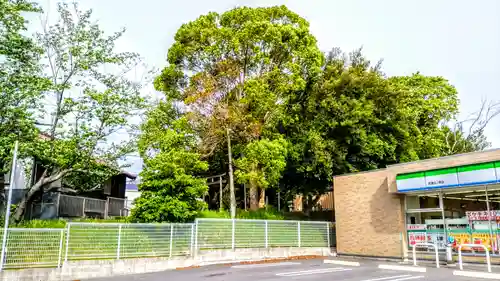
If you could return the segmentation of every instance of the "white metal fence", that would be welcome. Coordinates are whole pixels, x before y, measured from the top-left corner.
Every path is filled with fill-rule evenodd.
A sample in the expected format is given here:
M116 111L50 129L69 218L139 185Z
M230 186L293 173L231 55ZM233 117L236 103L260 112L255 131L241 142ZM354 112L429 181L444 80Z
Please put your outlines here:
M8 229L7 244L2 268L6 269L36 267L60 267L64 261L92 260L105 259L122 259L148 257L159 257L192 256L205 250L220 249L289 247L330 247L331 228L332 224L327 222L253 220L208 219L197 219L195 223L177 224L128 224L106 223L69 223L65 229L20 229L12 228Z
M330 247L330 237L331 223L327 222L287 221L257 220L243 220L199 219L197 222L197 249L224 249L247 248L291 247Z

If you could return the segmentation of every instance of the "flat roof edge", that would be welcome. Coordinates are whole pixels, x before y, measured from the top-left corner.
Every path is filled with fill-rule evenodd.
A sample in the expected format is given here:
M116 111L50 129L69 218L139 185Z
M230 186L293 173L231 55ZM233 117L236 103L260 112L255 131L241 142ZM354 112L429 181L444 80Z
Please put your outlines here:
M354 172L342 174L333 176L334 180L336 178L347 176L357 175L361 174L365 174L370 173L383 171L388 169L386 168L380 168L378 169L370 170L366 171Z
M419 160L408 162L401 163L389 165L387 165L387 168L399 167L412 164L429 162L444 159L448 159L456 157L464 156L469 155L474 155L486 153L491 152L500 151L500 148L494 148L492 149L478 151L466 153L457 154L439 157L426 159Z
M361 174L369 173L378 172L386 170L390 170L391 168L398 167L419 163L423 163L444 159L450 159L450 158L463 156L470 155L474 155L493 152L497 151L500 152L500 148L492 148L494 149L489 149L485 150L466 153L457 154L439 157L419 160L408 162L389 165L386 166L388 167L371 170L356 172L352 172L333 176L334 180L336 178ZM425 171L425 168L424 170L421 171Z

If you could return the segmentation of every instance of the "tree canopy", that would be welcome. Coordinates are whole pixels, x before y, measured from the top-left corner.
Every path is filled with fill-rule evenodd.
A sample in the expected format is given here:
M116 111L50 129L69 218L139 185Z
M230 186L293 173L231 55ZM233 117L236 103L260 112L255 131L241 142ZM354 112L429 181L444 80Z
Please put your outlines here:
M206 208L206 203L200 199L207 190L206 180L197 176L208 169L208 164L200 159L200 155L196 149L196 136L193 132L185 116L170 102L160 102L158 107L149 112L146 120L142 127L143 133L139 141L140 152L144 160L144 169L141 174L142 182L139 187L141 195L136 201L131 216L134 221L145 222L184 222L193 220L198 212Z
M175 41L168 52L168 64L155 81L156 89L164 93L166 98L180 104L196 139L196 148L201 159L208 161L209 170L217 174L229 171L230 179L235 168L236 183L250 186L250 208L257 208L257 190L276 186L290 194L302 194L311 200L306 204L313 205L320 195L331 186L334 175L380 168L392 164L487 148L482 129L475 130L469 137L463 128L448 126L457 116L459 103L457 91L445 78L417 73L407 76L388 76L383 73L381 63L371 63L359 49L347 54L336 48L326 53L320 52L306 20L282 6L265 8L236 8L221 14L210 13L181 26L174 37ZM159 131L143 128L144 136L154 131L159 137Z
M4 57L1 64L0 86L2 93L0 100L2 118L0 122L0 163L4 166L14 139L20 140L23 147L29 148L24 155L34 158L43 169L16 208L14 220L18 221L22 218L26 207L40 191L47 192L59 187L51 183L60 180L74 192L95 188L112 175L120 172L119 159L136 150L133 138L116 138L116 132L126 132L134 125L129 120L144 108L144 101L139 92L142 84L127 78L127 73L138 65L140 58L137 53L115 52L115 42L123 35L124 29L108 36L91 20L92 10L81 11L76 4L58 4L58 22L53 25L43 24L43 31L30 38L21 36L25 22L21 12L40 12L38 8L26 1L11 1L1 0L0 19L2 23L0 42L0 51ZM106 67L117 71L104 71ZM40 122L44 127L36 127Z
M30 144L38 136L35 124L40 106L39 101L42 97L42 93L50 87L50 81L43 76L40 60L43 51L33 38L22 35L26 30L26 24L22 14L27 13L35 13L40 11L36 5L28 1L18 1L0 0L0 120L0 178L3 178L3 174L10 168L11 151L16 140L20 140L21 156L25 156L34 147ZM0 184L3 188L3 181L0 179Z

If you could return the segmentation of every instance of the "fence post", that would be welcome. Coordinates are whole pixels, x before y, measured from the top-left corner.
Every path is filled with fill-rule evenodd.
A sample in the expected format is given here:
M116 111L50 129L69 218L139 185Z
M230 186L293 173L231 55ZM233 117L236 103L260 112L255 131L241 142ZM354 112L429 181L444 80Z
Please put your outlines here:
M83 197L82 210L82 217L85 217L85 209L86 199L87 198Z
M59 211L60 205L60 200L61 194L59 193L57 193L57 204L56 208L57 214L56 212L56 217L59 218L59 217L60 209Z
M109 196L106 200L104 211L104 218L107 219L109 214L109 202L110 202L109 198L110 200Z
M194 230L195 224L193 224L195 223L191 224L191 231L190 248L191 256L194 257Z
M171 224L170 235L170 240L169 253L169 257L173 256L172 255L173 239L173 232L174 224Z
M198 246L198 219L195 219L195 227L194 244L194 253L195 257L197 256Z
M235 219L232 219L232 250L235 250Z
M66 233L67 231L66 240L66 245L65 256L64 261L67 262L68 258L69 243L70 235L70 229L71 223L68 223L67 226Z
M297 223L298 242L298 247L301 247L301 223L299 220Z
M331 246L330 237L330 223L327 222L326 224L327 232L327 246L329 250Z
M64 229L61 229L60 241L58 257L58 264L57 268L60 268L61 266L62 251L63 245L64 233Z
M266 219L265 224L265 248L268 248L268 239L269 241L268 236L268 222Z
M121 242L121 240L122 224L119 224L118 234L117 251L117 260L121 259L120 258L120 254Z
M7 259L7 253L8 235L9 231L8 226L3 226L7 228L4 232L4 236L5 234L7 238L3 240L5 240L5 242L2 248L0 264L0 271L3 271L6 259Z

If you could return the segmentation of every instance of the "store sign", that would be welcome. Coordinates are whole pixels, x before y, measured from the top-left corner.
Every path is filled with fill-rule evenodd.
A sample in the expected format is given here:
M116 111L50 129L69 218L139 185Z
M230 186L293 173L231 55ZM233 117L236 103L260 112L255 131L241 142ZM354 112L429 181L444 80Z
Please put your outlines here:
M496 172L494 163L482 163L484 164L479 164L460 167L457 168L459 182L463 185L473 185L482 184L495 183L497 180Z
M485 163L463 166L428 171L397 175L396 179L398 191L402 192L409 191L427 190L463 186L470 186L484 184L488 184L500 182L500 162L492 162L488 163Z
M466 217L467 217L469 221L488 221L490 216L492 221L495 221L500 220L500 210L493 210L489 212L489 217L487 211L478 211L466 212Z
M424 224L409 224L411 225L407 225L407 230L426 230L426 225Z
M500 162L496 162L495 164L495 168L497 177L497 182L500 182Z
M444 169L432 171L425 172L426 186L426 187L431 188L436 188L454 186L458 185L458 177L456 168L447 168L449 169Z
M427 243L427 236L426 232L409 232L408 235L409 244L412 246L412 245L416 245L417 243L421 244L422 243Z

